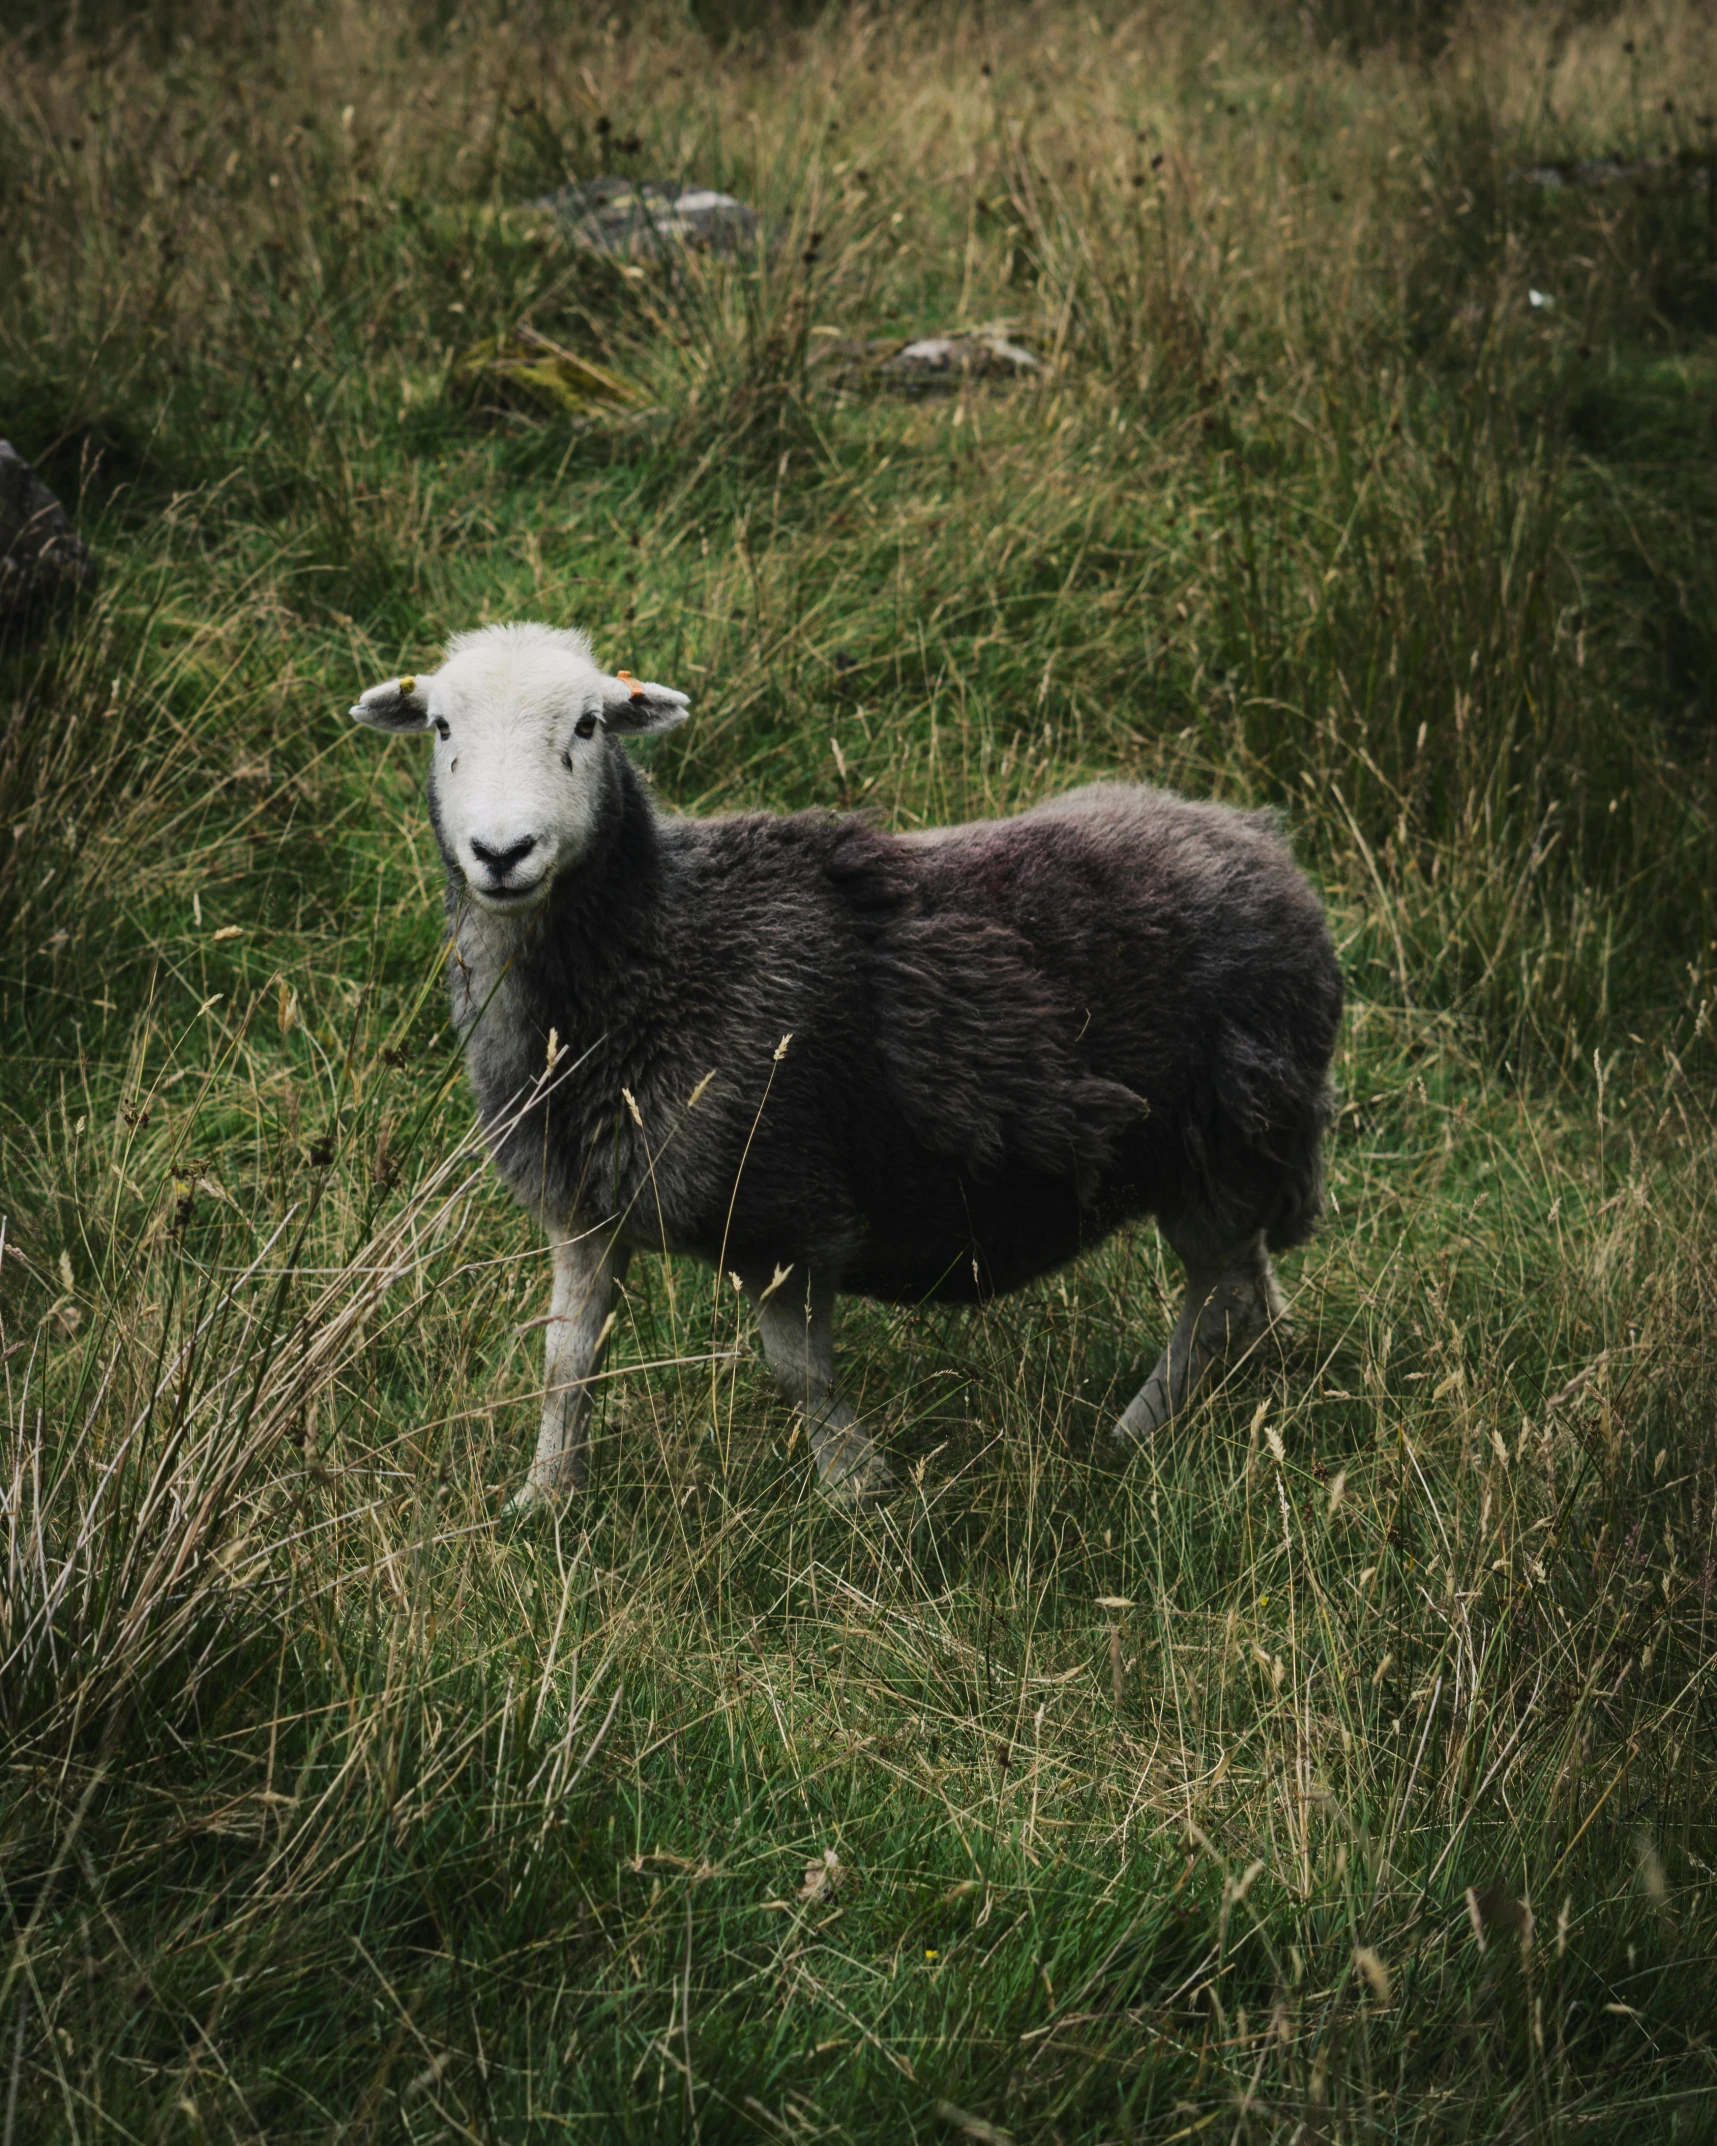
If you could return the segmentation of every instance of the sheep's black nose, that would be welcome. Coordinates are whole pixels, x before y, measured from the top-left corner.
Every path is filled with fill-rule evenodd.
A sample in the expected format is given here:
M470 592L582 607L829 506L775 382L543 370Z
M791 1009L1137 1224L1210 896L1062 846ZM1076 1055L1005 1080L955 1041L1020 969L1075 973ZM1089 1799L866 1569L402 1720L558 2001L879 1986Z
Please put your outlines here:
M494 849L473 837L470 843L472 854L495 878L504 880L516 865L522 862L536 847L536 837L527 836L503 849Z

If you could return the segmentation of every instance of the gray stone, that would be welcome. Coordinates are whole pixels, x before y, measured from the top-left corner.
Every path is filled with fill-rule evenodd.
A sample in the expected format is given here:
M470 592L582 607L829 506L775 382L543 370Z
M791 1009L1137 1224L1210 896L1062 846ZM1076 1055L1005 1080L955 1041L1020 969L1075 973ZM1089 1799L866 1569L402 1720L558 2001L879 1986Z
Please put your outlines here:
M538 198L534 205L555 215L571 242L585 250L632 260L649 260L677 247L733 256L754 249L763 226L755 211L732 195L708 188L607 176L569 184Z
M1517 183L1534 186L1551 193L1567 188L1597 189L1631 182L1641 186L1683 178L1706 181L1710 166L1685 156L1659 156L1628 159L1605 157L1543 164L1514 171L1510 176Z
M813 350L810 361L833 386L856 389L870 386L887 386L913 393L949 391L968 381L1017 382L1041 373L1041 360L995 328L982 328L903 341L899 338L835 339Z
M0 619L9 618L76 590L93 588L97 578L96 565L59 501L10 443L0 439Z
M880 370L886 374L930 384L954 384L961 378L1017 379L1039 371L1039 362L1033 354L993 330L981 329L967 333L930 337L911 342L880 363Z

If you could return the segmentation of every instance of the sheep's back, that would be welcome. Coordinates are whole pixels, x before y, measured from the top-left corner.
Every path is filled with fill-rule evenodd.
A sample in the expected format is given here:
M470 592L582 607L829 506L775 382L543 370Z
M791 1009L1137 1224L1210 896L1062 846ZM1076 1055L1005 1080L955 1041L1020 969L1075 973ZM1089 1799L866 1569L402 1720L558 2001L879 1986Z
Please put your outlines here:
M1000 1234L1007 1213L1067 1212L1045 1186L1056 1179L1078 1190L1070 1228L1083 1242L1133 1212L1265 1205L1261 1220L1285 1242L1305 1232L1316 1209L1315 1145L1327 1114L1327 1068L1342 996L1322 909L1269 816L1181 800L1144 786L1095 785L1017 817L896 838L854 829L832 865L872 950L871 982L888 1084L899 1111L933 1153L957 1157ZM1285 1160L1297 1157L1291 1213L1269 1209Z

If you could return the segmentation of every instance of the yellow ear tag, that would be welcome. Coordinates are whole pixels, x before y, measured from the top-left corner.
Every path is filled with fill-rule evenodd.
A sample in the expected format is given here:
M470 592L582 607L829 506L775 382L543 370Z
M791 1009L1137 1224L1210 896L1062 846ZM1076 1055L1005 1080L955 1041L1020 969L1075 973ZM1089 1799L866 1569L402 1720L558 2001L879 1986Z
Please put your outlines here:
M630 698L635 699L644 697L644 687L634 680L633 674L626 670L619 670L616 674L617 678L628 686Z
M415 691L417 680L415 675L401 677L397 682L398 690L402 697L410 697Z

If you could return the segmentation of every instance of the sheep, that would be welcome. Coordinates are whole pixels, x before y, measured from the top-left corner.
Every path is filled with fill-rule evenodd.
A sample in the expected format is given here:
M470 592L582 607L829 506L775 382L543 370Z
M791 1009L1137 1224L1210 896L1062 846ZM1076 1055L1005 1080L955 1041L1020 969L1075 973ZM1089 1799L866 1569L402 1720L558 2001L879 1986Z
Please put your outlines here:
M755 1310L768 1367L806 1427L820 1485L848 1501L884 1493L890 1471L835 1379L831 1316L839 1292L903 1303L986 1300L1063 1265L1130 1220L1150 1215L1187 1272L1185 1303L1160 1358L1112 1430L1132 1445L1180 1415L1213 1367L1258 1343L1284 1313L1269 1255L1303 1242L1317 1219L1342 981L1323 912L1270 814L1187 800L1145 784L1093 783L1006 818L896 835L832 810L683 817L659 809L620 741L666 731L686 718L685 694L598 667L582 632L523 622L457 635L437 672L371 686L350 713L374 729L432 735L428 812L446 866L450 992L479 1112L502 1176L548 1235L553 1265L540 1437L516 1510L582 1486L591 1395L629 1256L645 1248L690 1255L736 1277Z

